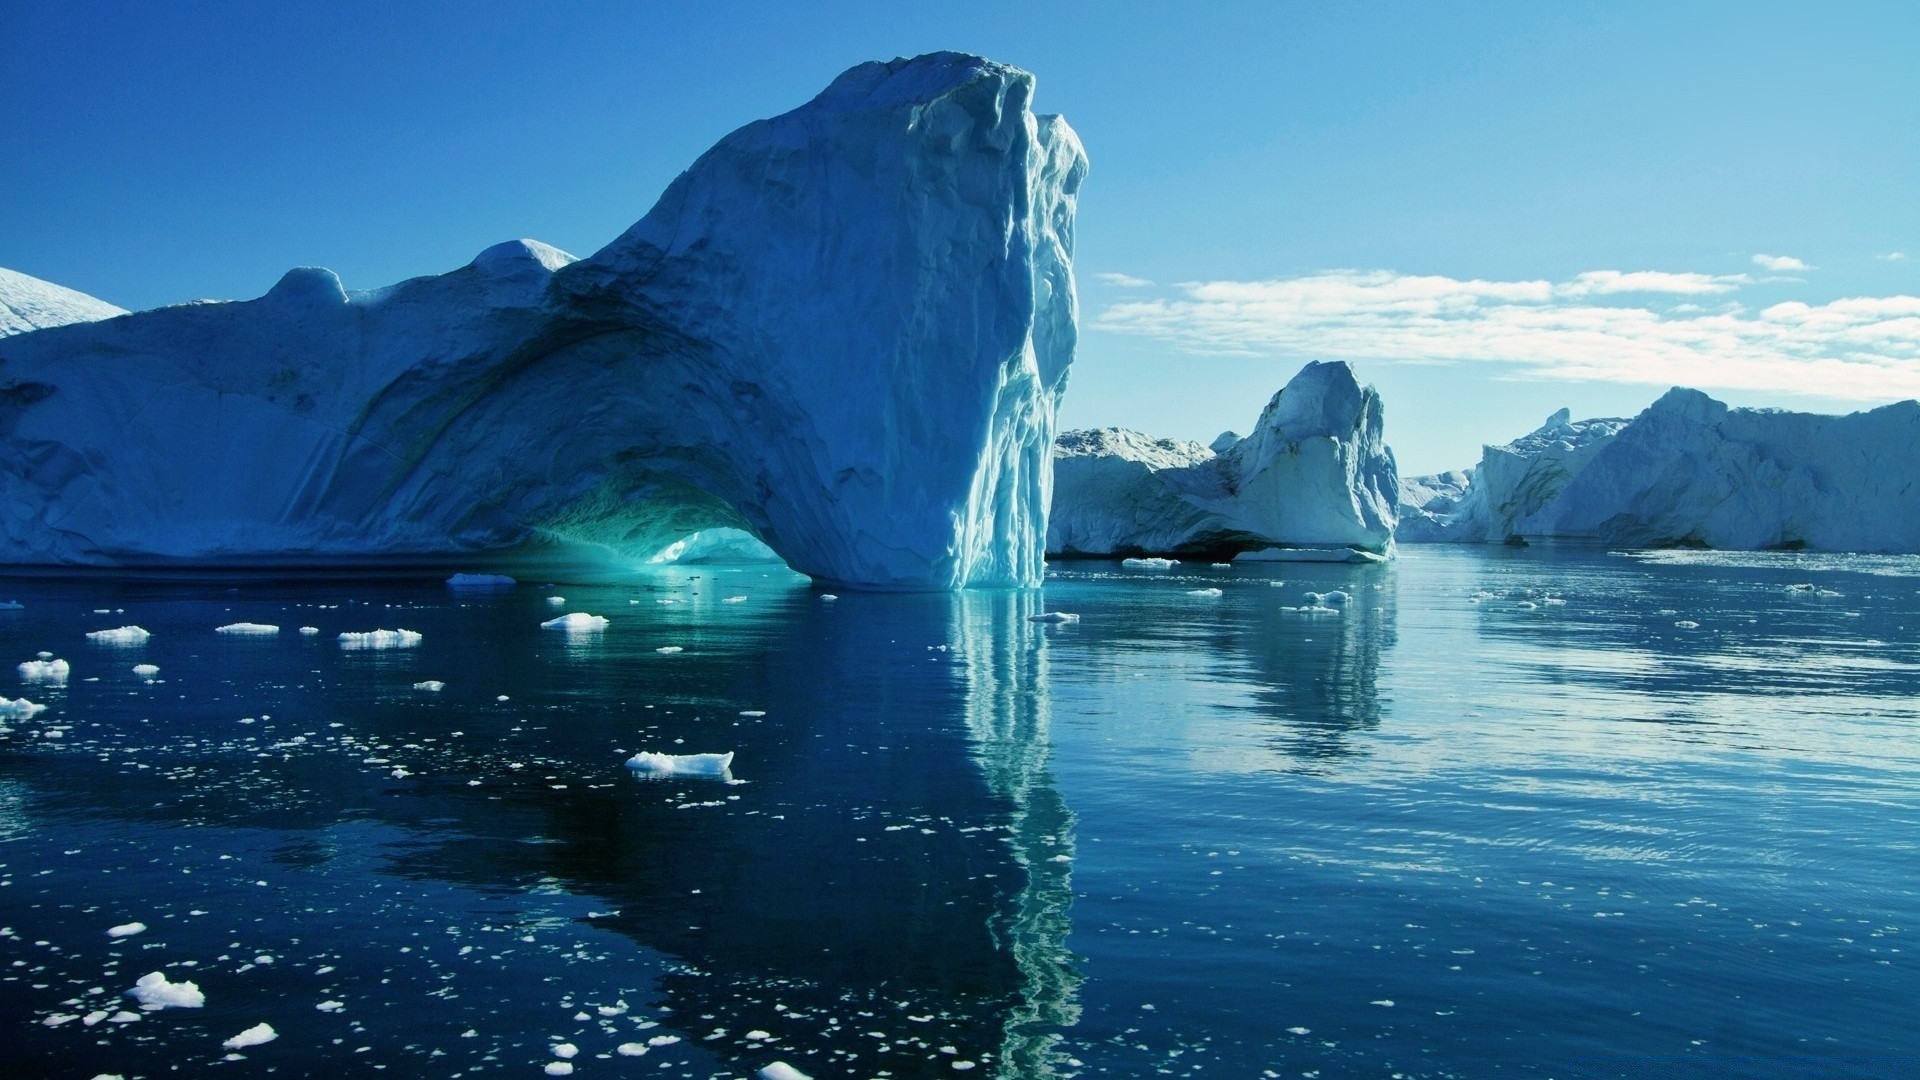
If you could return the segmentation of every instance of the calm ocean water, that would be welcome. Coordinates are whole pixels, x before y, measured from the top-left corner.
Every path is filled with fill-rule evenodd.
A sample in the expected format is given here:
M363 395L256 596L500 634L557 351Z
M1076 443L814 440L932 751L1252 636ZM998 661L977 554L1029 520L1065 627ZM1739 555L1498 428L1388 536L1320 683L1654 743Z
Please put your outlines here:
M1065 564L1041 593L827 596L767 566L684 568L645 578L470 593L424 582L0 582L5 695L49 706L0 725L0 1073L10 1076L178 1075L744 1076L778 1059L814 1076L1920 1076L1920 982L1908 942L1920 914L1920 559L1484 550L1410 548L1396 565L1127 571L1112 563ZM636 752L734 752L733 781L635 778L622 762ZM203 1007L144 1010L126 992L154 971L202 992ZM412 649L344 650L336 635L382 628L420 631ZM66 685L22 682L12 666L45 650L72 665ZM572 636L537 624L569 610L608 616L604 632ZM154 635L135 648L95 644L84 632L132 623ZM1309 591L1351 594L1341 614L1301 612ZM280 625L274 637L215 634L237 620ZM1078 624L1029 623L1052 608L1081 614ZM272 1042L222 1045L262 1023Z

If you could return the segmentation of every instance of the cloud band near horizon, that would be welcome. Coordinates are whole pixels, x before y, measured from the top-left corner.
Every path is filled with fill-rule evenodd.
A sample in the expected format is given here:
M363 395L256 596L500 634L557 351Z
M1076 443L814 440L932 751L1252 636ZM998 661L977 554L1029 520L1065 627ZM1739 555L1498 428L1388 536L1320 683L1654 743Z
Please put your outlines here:
M1745 275L1591 270L1565 282L1468 280L1376 270L1331 270L1284 280L1183 282L1168 296L1120 301L1103 309L1089 324L1096 330L1151 338L1197 354L1423 363L1481 362L1505 365L1512 376L1787 393L1866 401L1920 397L1920 296L1845 298L1817 305L1790 300L1752 311L1729 295L1753 282Z

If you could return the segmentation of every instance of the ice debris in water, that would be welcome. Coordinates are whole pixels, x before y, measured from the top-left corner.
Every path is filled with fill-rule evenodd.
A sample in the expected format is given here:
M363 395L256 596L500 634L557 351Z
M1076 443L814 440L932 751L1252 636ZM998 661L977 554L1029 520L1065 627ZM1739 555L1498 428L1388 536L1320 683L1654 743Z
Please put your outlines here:
M312 636L320 633L319 628L311 626L301 626L298 632L304 636Z
M643 1056L648 1050L643 1044L635 1042L627 1042L618 1045L615 1050L619 1055L632 1057Z
M656 777L677 776L715 778L727 778L734 756L733 752L677 755L651 752L639 752L626 762L627 768Z
M682 646L663 646L657 648L655 651L660 654L667 655L676 654L684 651Z
M464 587L473 588L510 587L517 584L517 580L507 575L479 573L457 573L445 580L448 586L458 588Z
M1310 605L1319 606L1335 607L1347 605L1351 599L1348 593L1338 590L1325 593L1307 591L1305 597Z
M136 625L129 625L111 629L88 632L86 636L88 640L101 644L114 645L139 645L145 643L151 636L150 632Z
M604 630L610 622L607 617L579 612L575 612L540 623L542 629L558 629L573 633L580 633Z
M42 659L19 663L18 669L23 681L51 683L57 685L64 685L70 673L70 664L64 659Z
M263 1022L253 1026L230 1038L223 1041L222 1046L231 1051L268 1043L278 1038L278 1034L270 1024Z
M804 1073L783 1061L775 1061L760 1069L757 1074L760 1080L812 1080L809 1074Z
M1691 620L1679 620L1674 623L1675 627L1681 629L1697 629L1701 625L1697 621Z
M551 1052L555 1057L563 1059L571 1059L577 1056L579 1052L578 1047L571 1043L564 1042L551 1047Z
M132 669L133 674L143 678L150 679L158 675L160 671L159 666L148 663L134 665Z
M48 707L32 702L25 698L11 699L0 697L0 719L29 719Z
M1126 558L1122 560L1122 567L1133 568L1166 569L1178 565L1179 560L1155 557L1145 557L1143 558Z
M573 1064L566 1061L554 1061L546 1064L543 1071L549 1076L571 1076L575 1070Z
M419 644L423 635L415 631L404 629L391 630L377 629L370 632L342 632L337 639L343 649L356 649L410 648Z
M414 683L412 688L415 690L433 692L439 692L443 690L445 686L445 682L438 680L426 680Z
M280 627L276 625L247 622L237 622L216 627L216 633L233 635L254 636L266 636L277 635L280 631Z
M1057 611L1053 611L1027 617L1028 621L1039 623L1067 623L1078 622L1080 618L1079 614Z
M563 596L554 595L545 598L548 604L556 606L562 605L566 602Z
M24 605L16 601L9 600L5 601L0 601L0 610L24 610Z
M1223 590L1219 588L1202 588L1204 589L1189 590L1187 595L1199 597L1219 597L1224 595Z
M163 972L155 971L140 978L128 993L141 1003L142 1008L147 1011L155 1011L169 1007L186 1008L200 1008L205 1006L205 998L195 982L187 981L175 983L169 981Z
M121 938L138 934L144 932L147 928L146 924L136 921L110 927L106 932L109 937L116 938Z

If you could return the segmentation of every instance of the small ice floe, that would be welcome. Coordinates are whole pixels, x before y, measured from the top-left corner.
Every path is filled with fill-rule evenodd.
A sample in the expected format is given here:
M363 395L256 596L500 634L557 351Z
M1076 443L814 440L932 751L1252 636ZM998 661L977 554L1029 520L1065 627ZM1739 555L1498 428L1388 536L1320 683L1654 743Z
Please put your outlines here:
M11 699L0 697L0 719L30 719L47 708L47 706L35 703L25 698Z
M540 623L541 628L562 630L571 633L590 633L604 630L610 624L607 617L580 612L574 612Z
M298 631L302 636L312 636L320 634L319 628L311 626L301 626Z
M407 648L418 646L424 635L414 631L405 629L388 630L384 628L368 632L343 632L337 638L342 649L374 649Z
M1305 594L1305 598L1310 605L1332 607L1339 607L1347 605L1351 598L1349 594L1340 590L1335 590L1324 593L1310 591Z
M1381 1007L1395 1007L1395 1002L1390 999L1380 999L1369 1002L1373 1005Z
M205 1006L204 995L195 983L190 981L170 982L163 972L155 971L140 978L128 994L138 1000L145 1011L155 1011L171 1007L182 1008L200 1008Z
M633 1042L620 1043L616 1048L616 1053L622 1056L636 1057L646 1055L647 1047L641 1043Z
M151 680L159 674L160 670L158 665L144 663L132 666L132 673L144 679Z
M639 752L626 762L626 767L640 774L656 777L667 777L671 776L701 778L730 779L730 768L734 752L674 755L652 752Z
M268 636L277 635L280 631L280 627L276 625L247 622L237 622L216 627L216 633L241 636Z
M507 575L479 573L456 573L446 580L447 585L454 588L506 588L516 586L517 580Z
M746 595L735 595L723 598L722 603L741 603L747 600Z
M836 594L824 593L820 595L820 601L827 602L837 601L839 598Z
M741 710L739 713L740 716L754 718L767 716L766 710Z
M1700 627L1700 623L1695 620L1676 620L1673 625L1677 628L1682 629L1696 629Z
M782 1061L775 1061L760 1069L757 1074L759 1080L812 1080L811 1076Z
M88 632L85 636L90 641L100 644L118 646L135 646L143 644L152 636L149 631L136 625L129 625L110 629Z
M665 655L677 654L684 651L683 647L677 646L663 646L655 649L657 653Z
M1787 586L1785 591L1803 593L1810 593L1814 591L1816 587L1813 583L1796 583Z
M338 1012L344 1009L344 1003L337 1000L326 1000L315 1005L316 1010L323 1012L332 1013Z
M568 1042L563 1042L550 1048L554 1057L562 1059L572 1059L578 1055L579 1051L577 1046Z
M1223 590L1214 586L1213 588L1205 588L1187 591L1187 595L1197 597L1216 598L1224 595Z
M1053 611L1030 616L1026 621L1040 623L1073 623L1081 620L1078 614L1059 611Z
M445 689L445 682L438 680L425 680L412 684L413 690L437 693Z
M17 601L10 600L0 601L0 611L11 611L24 610L24 605Z
M142 922L135 921L110 927L106 932L110 938L123 938L144 932L148 927Z
M271 1042L278 1038L278 1034L269 1023L261 1022L222 1042L222 1047L231 1050L238 1050Z
M563 596L554 595L545 597L547 604L557 606L562 605L566 602Z
M70 665L65 659L46 659L43 653L43 658L18 664L18 670L23 681L37 683L46 683L56 685L63 685L67 682L70 672Z
M574 1072L576 1067L569 1061L553 1061L546 1064L543 1071L548 1076L571 1076Z
M1231 562L1215 562L1210 565L1214 569L1231 569L1233 565Z
M1126 558L1121 561L1122 567L1140 569L1167 569L1179 564L1177 560L1154 557L1144 558Z

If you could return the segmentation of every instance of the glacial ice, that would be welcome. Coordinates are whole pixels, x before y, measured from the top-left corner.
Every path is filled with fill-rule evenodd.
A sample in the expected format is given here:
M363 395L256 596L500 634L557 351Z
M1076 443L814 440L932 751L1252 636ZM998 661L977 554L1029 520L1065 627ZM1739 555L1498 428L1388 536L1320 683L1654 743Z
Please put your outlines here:
M55 685L65 685L70 675L70 664L65 659L38 659L19 663L18 670L22 681L33 683L47 683Z
M269 1023L261 1022L222 1042L223 1049L236 1050L272 1042L280 1036Z
M725 779L730 777L730 766L735 754L731 752L676 755L652 752L639 752L626 762L627 767L637 772L659 777L675 776Z
M37 714L46 710L47 706L35 703L25 698L11 699L0 697L0 719L30 719Z
M1569 422L1563 409L1540 430L1505 447L1488 449L1457 507L1439 514L1441 539L1593 541L1624 548L1699 547L1730 550L1801 549L1876 553L1920 553L1920 516L1912 493L1920 482L1920 402L1908 401L1841 416L1730 407L1696 390L1673 388L1634 419Z
M1068 557L1154 556L1219 556L1272 549L1332 560L1392 555L1398 481L1392 454L1383 441L1383 412L1377 392L1358 383L1346 362L1309 363L1269 401L1251 435L1229 442L1224 435L1214 443L1224 451L1114 428L1064 433L1055 445L1054 499L1048 534L1048 552Z
M731 133L672 182L650 214L583 261L529 240L492 246L463 269L351 293L330 270L295 268L259 300L177 306L6 337L0 377L0 562L19 565L354 565L484 560L501 569L587 559L635 564L694 532L742 528L813 578L880 589L1038 584L1042 573L1055 409L1077 341L1072 222L1087 159L1064 120L1032 113L1033 76L975 56L942 53L853 67L806 105Z
M1619 417L1573 421L1565 407L1549 417L1540 428L1505 445L1483 447L1481 463L1473 469L1403 479L1400 484L1398 540L1405 542L1503 542L1518 534L1518 523L1550 503L1630 422Z
M550 620L544 621L539 625L544 629L557 629L573 633L589 633L603 630L610 624L607 617L580 612L575 612Z
M200 1008L205 1006L205 998L196 983L190 981L170 982L163 972L155 971L140 978L128 993L140 1002L144 1011L155 1011L169 1007L190 1008Z
M87 639L99 644L118 646L133 646L142 645L152 636L150 632L136 625L129 625L115 628L89 632L85 635Z
M395 630L378 629L368 632L343 632L337 638L342 649L378 649L409 648L417 646L424 637L420 632L404 629Z
M5 268L0 266L0 338L36 330L76 323L97 321L127 314L125 310L83 293Z
M779 560L778 554L750 533L736 528L715 528L703 530L677 541L648 559L649 563L659 564L754 563Z

